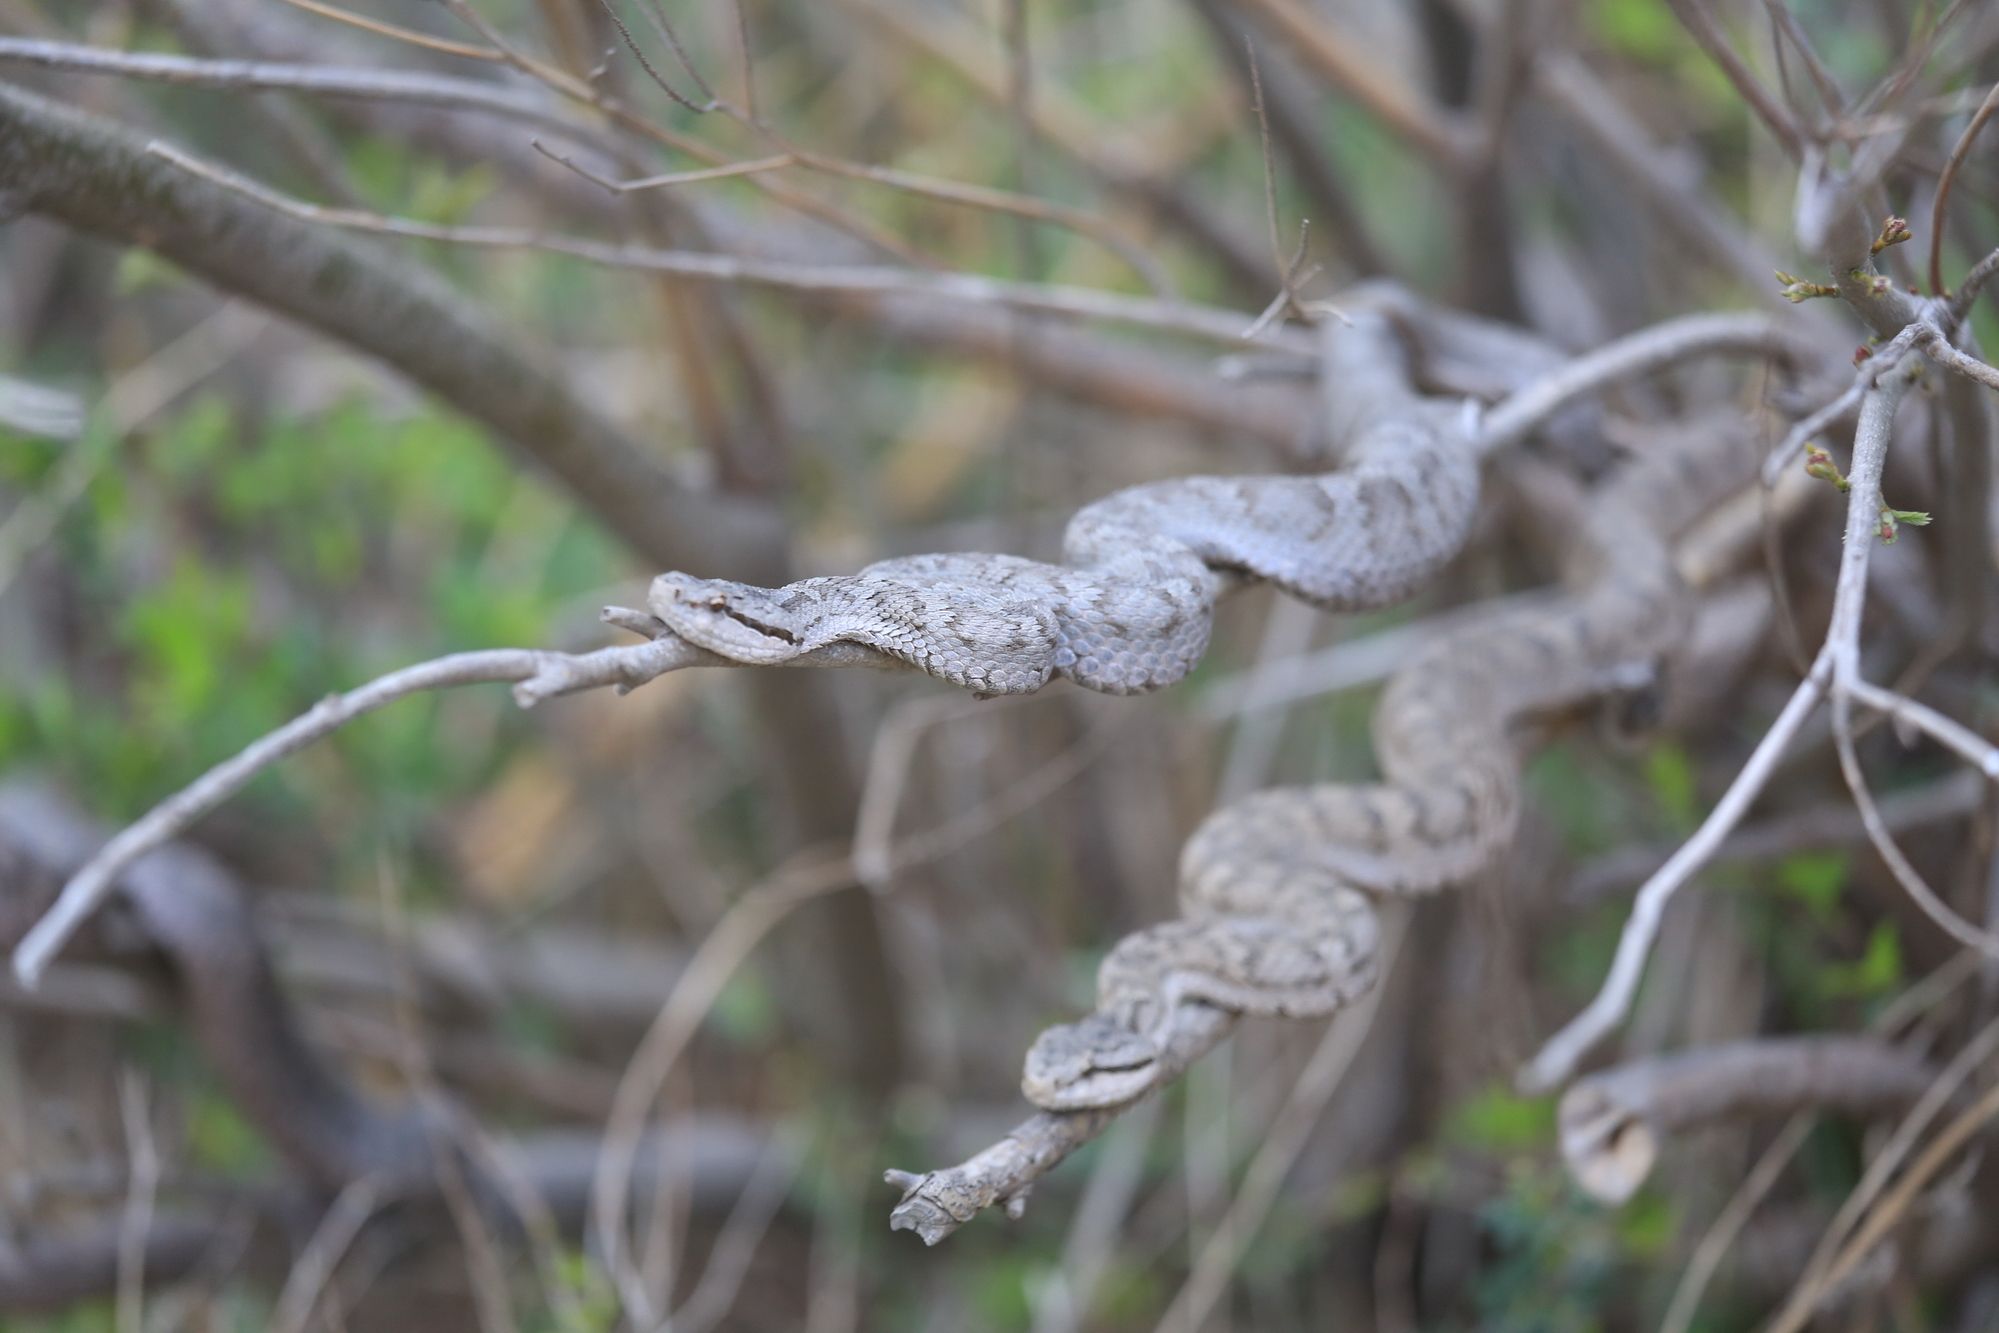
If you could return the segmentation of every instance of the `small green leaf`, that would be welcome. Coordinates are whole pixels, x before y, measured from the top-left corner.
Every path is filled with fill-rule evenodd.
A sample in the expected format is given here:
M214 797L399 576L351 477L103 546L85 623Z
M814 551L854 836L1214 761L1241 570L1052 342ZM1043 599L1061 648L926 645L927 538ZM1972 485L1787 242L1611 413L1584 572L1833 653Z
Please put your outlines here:
M1871 933L1861 958L1850 964L1827 968L1826 987L1830 995L1867 999L1887 994L1901 985L1903 971L1898 929L1894 923L1883 921Z
M1614 1224L1622 1245L1636 1259L1664 1258L1680 1229L1680 1217L1669 1199L1661 1193L1646 1191L1615 1212Z
M1449 1117L1445 1129L1446 1141L1492 1153L1515 1153L1539 1148L1553 1141L1555 1118L1554 1099L1523 1097L1497 1085L1480 1093L1458 1106Z
M740 972L724 986L711 1010L711 1017L716 1028L727 1040L744 1045L753 1045L768 1039L776 1029L777 1019L776 1002L768 986L761 977L749 972Z
M1691 759L1683 748L1670 742L1663 742L1652 747L1646 758L1646 777L1656 803L1674 827L1683 830L1690 830L1697 824L1699 817L1696 777Z
M1778 867L1778 884L1782 890L1802 901L1815 919L1825 921L1831 917L1849 877L1849 857L1842 850L1797 852L1784 859Z
M214 1091L204 1090L190 1099L187 1120L188 1152L194 1165L229 1174L250 1175L267 1168L270 1154L262 1139L227 1099Z
M179 269L149 250L135 247L120 252L113 277L114 293L120 297L127 297L154 287L168 285L180 280Z

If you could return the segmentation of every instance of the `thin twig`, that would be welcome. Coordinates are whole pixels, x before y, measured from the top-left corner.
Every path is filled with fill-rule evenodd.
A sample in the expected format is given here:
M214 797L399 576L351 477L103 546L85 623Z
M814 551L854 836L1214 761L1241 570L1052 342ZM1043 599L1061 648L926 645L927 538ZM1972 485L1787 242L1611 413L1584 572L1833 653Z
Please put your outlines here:
M1865 393L1888 371L1898 366L1904 353L1919 340L1933 337L1935 332L1922 325L1911 325L1878 349L1858 368L1851 383L1835 398L1796 423L1767 458L1760 477L1766 488L1775 485L1779 475L1813 439L1857 409Z
M550 149L535 138L529 142L534 150L611 193L625 194L744 176L784 169L798 164L796 157L787 153L709 168L619 180L587 168L568 155Z
M1786 325L1761 314L1733 313L1688 316L1664 321L1608 343L1539 378L1484 413L1476 446L1482 455L1517 444L1567 404L1633 378L1659 371L1696 357L1714 355L1747 355L1803 359L1810 351Z
M1949 310L1949 326L1954 329L1968 316L1972 305L1986 284L1999 270L1999 248L1995 248L1968 271L1966 277L1950 295Z
M614 26L622 41L649 79L675 103L698 115L717 110L719 105L711 91L701 84L698 74L693 77L709 99L704 103L697 103L674 88L654 66L636 41L611 0L598 0L600 7ZM662 18L656 20L656 26L691 74L692 66L671 29ZM649 17L653 17L651 11L642 9Z
M1929 358L1944 368L1991 389L1999 390L1999 369L1984 361L1960 350L1941 337L1936 337L1924 342L1924 351Z
M1089 210L1011 190L937 178L899 169L854 162L805 149L785 139L777 140L804 169L880 185L919 197L968 206L995 213L1061 227L1097 242L1131 267L1155 295L1170 298L1175 290L1169 276L1140 240L1109 220Z
M504 57L492 49L442 38L360 14L316 0L282 0L294 8L409 45L450 55L488 62L504 63Z
M1856 679L1841 686L1859 703L1889 715L1931 737L1956 752L1988 779L1999 780L1999 749L1963 725L1932 708L1902 694L1873 684L1863 679Z
M1697 1313L1702 1295L1747 1222L1813 1129L1813 1117L1802 1113L1788 1121L1702 1237L1672 1294L1659 1333L1686 1333Z
M1804 849L1847 845L1866 840L1866 831L1856 825L1850 800L1829 800L1740 829L1726 838L1715 854L1714 862L1776 859ZM1893 793L1881 805L1885 825L1896 831L1962 818L1978 809L1985 794L1985 779L1976 771L1960 770L1926 785ZM1650 846L1628 845L1583 865L1575 875L1564 899L1571 906L1587 906L1622 888L1639 883L1671 855L1677 843Z
M342 1257L382 1202L383 1190L380 1182L365 1176L342 1189L322 1218L287 1278L270 1320L274 1333L305 1333L321 1293L326 1289Z
M1977 929L1948 907L1908 861L1885 824L1860 765L1853 735L1851 713L1855 686L1861 682L1860 643L1869 566L1881 517L1880 484L1896 411L1912 383L1907 372L1886 375L1863 399L1850 469L1846 475L1848 516L1824 654L1830 659L1833 733L1843 775L1871 840L1899 883L1930 919L1962 943L1999 958L1999 937Z
M766 935L806 901L857 884L852 856L823 851L803 854L742 895L709 933L678 978L620 1079L593 1174L590 1211L592 1229L605 1253L605 1268L615 1275L630 1266L619 1261L626 1244L625 1220L638 1145L652 1105L725 984ZM1001 798L924 833L904 838L891 861L894 866L909 866L939 857L992 829L1080 775L1110 731L1102 728L1038 769ZM650 1300L637 1283L620 1283L630 1314L650 1309Z
M392 69L354 69L330 65L188 57L164 53L111 51L65 43L0 37L0 63L17 63L66 71L148 79L177 85L250 91L283 91L334 97L393 101L482 112L542 126L583 143L604 144L602 133L549 105L545 99L527 96L496 82Z
M1201 1248L1189 1276L1159 1322L1158 1333L1200 1329L1227 1288L1229 1278L1272 1207L1285 1180L1373 1026L1385 988L1377 984L1352 1009L1334 1017L1274 1122L1269 1126L1224 1217ZM1406 905L1383 914L1381 952L1383 974L1391 972L1407 929L1409 912Z
M1774 33L1779 39L1773 42L1781 65L1785 39L1802 57L1807 71L1829 117L1838 117L1844 110L1846 99L1836 80L1794 15L1785 0L1764 0L1764 7L1771 20Z
M268 326L264 318L227 303L117 376L91 413L96 428L73 445L44 489L0 519L0 596L4 594L30 555L43 550L72 506L79 501L128 435L200 382L221 369Z
M637 114L588 80L526 55L463 3L451 3L452 10L488 40L486 47L467 47L463 53L512 66L565 99L602 115L625 133L647 139L713 166L727 165L726 155L719 149ZM480 109L549 124L576 139L598 146L614 159L621 157L619 142L594 128L560 116L530 99L521 99L499 85L437 76L398 76L428 80L397 100L436 102L443 91ZM759 173L750 176L751 184L782 205L824 222L893 257L915 263L920 257L900 240L872 224L824 200L790 188ZM117 53L53 43L34 43L88 63L69 66L142 77L164 77L160 58L136 64ZM367 80L372 74L322 67L271 64L261 67L269 72L321 70L314 84L295 86L290 90L378 98L381 93L332 86L341 78ZM0 40L0 59L6 59L11 45ZM23 50L15 58L45 58ZM402 30L386 31L382 34L403 38Z
M1968 156L1973 143L1987 121L1999 112L1999 82L1995 82L1974 113L1956 142L1939 177L1932 209L1928 277L1933 295L1942 296L1947 292L1942 280L1942 245L1950 194L1957 175Z
M145 1081L136 1071L126 1071L118 1081L119 1103L129 1162L128 1192L119 1225L115 1314L118 1333L144 1333L145 1240L151 1229L160 1175L160 1164L151 1126Z
M1334 32L1324 18L1296 0L1244 0L1242 8L1263 18L1283 35L1298 58L1376 117L1388 129L1446 171L1454 173L1466 165L1470 146L1463 126L1408 85L1387 72L1383 63L1362 52L1360 45Z
M703 252L663 250L593 241L524 228L447 226L352 210L323 208L297 201L237 174L191 157L170 145L154 142L148 151L178 167L273 210L304 221L362 231L478 247L546 251L612 267L673 274L704 281L731 282L816 293L904 294L1140 325L1236 345L1242 343L1243 315L1213 307L1071 287L1005 281L976 275L861 266L824 266L739 258ZM1262 339L1275 345L1294 345L1274 334Z
M1914 1144L1919 1133L1954 1096L1959 1085L1999 1048L1999 1020L1988 1024L1958 1055L1897 1129L1887 1148L1871 1162L1861 1184L1842 1207L1787 1302L1770 1326L1771 1333L1795 1333L1817 1309L1824 1294L1837 1286L1899 1220L1914 1197L1955 1151L1999 1111L1999 1082L1947 1125L1933 1140L1846 1243L1832 1250Z
M1802 155L1803 141L1796 124L1787 109L1777 103L1720 31L1701 0L1668 0L1669 5L1682 26L1722 72L1749 108L1778 141L1788 156L1795 161Z
M800 1155L783 1143L772 1143L739 1196L711 1250L698 1282L673 1317L673 1326L685 1333L705 1333L726 1318L741 1288L760 1240L790 1193L800 1167Z
M1771 778L1787 747L1822 698L1831 670L1830 656L1822 652L1720 800L1688 841L1640 888L1617 948L1609 975L1593 1002L1546 1042L1519 1078L1524 1089L1536 1093L1554 1089L1570 1077L1584 1056L1622 1022L1632 1003L1665 910L1675 893L1710 860Z
M1691 1327L1703 1294L1757 1206L1804 1143L1812 1127L1812 1115L1807 1111L1790 1119L1706 1231L1675 1288L1659 1333L1684 1333ZM1937 1006L1975 972L1977 956L1967 951L1958 953L1895 998L1868 1022L1869 1031L1884 1039L1917 1016Z
M66 884L55 903L23 938L12 960L21 983L33 987L61 947L110 892L120 873L143 855L164 844L275 763L357 718L414 693L482 682L518 682L537 691L532 698L610 685L631 688L667 671L696 664L707 655L670 636L650 643L577 655L526 649L505 649L455 654L391 672L344 694L332 695L289 723L269 733L165 799L109 840Z
M1269 120L1265 105L1261 73L1253 43L1245 33L1243 43L1250 80L1253 110L1257 122L1262 165L1265 217L1272 262L1276 268L1287 317L1299 310L1299 301L1292 281L1304 256L1303 234L1297 257L1287 262L1281 246L1276 177Z
M640 8L656 32L674 54L677 61L703 95L712 104L719 105L719 100L709 84L699 71L672 25L668 20L661 0L644 0Z

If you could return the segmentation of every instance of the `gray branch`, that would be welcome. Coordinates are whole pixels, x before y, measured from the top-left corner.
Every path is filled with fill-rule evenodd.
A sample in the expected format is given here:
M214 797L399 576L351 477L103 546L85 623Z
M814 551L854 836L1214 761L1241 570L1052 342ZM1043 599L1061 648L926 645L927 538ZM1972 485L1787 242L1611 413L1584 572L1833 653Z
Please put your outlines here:
M1613 1204L1629 1198L1649 1175L1664 1139L1708 1124L1821 1110L1866 1116L1896 1110L1913 1103L1933 1082L1936 1071L1918 1056L1873 1037L1834 1036L1773 1039L1728 1044L1627 1064L1580 1079L1562 1097L1559 1112L1560 1145L1573 1177L1591 1194Z

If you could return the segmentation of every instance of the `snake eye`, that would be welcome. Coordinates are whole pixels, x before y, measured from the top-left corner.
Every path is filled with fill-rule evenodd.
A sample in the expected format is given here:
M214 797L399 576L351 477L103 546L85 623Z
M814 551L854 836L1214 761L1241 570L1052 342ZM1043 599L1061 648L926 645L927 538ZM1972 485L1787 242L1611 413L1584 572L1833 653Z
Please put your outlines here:
M723 594L712 594L706 601L710 609L717 610L725 609L727 605L727 599Z

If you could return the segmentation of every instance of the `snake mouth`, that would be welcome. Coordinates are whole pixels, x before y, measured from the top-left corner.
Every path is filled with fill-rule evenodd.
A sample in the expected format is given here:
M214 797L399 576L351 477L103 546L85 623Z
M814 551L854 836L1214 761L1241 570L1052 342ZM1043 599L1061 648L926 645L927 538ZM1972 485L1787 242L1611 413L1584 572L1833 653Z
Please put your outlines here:
M794 646L800 642L798 636L783 627L762 622L719 598L709 601L709 607L758 634Z
M1133 1049L1122 1053L1110 1051L1093 1052L1090 1061L1092 1069L1105 1072L1126 1072L1144 1068L1156 1062L1157 1055L1153 1051Z

